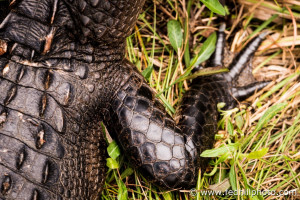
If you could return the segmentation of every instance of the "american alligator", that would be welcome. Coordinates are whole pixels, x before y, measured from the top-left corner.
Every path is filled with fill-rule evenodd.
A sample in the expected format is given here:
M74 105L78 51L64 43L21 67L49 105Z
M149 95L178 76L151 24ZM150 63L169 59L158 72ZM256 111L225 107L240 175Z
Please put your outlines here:
M242 87L236 87L235 82L241 71L252 56L264 37L264 32L255 38L234 60L229 67L230 72L217 75L195 78L184 96L174 121L167 113L163 106L138 70L124 56L125 38L131 33L145 0L16 0L11 2L12 9L0 25L0 39L7 44L7 48L2 47L0 62L0 199L95 199L100 196L105 176L106 143L99 122L103 121L113 138L117 140L132 163L150 180L163 187L172 188L189 187L195 185L196 174L200 167L204 169L207 161L199 156L204 149L212 148L217 127L218 112L216 107L218 102L225 102L228 108L235 106L238 100L244 99L255 91L265 86L266 82L255 83ZM209 66L222 66L223 48L225 40L224 26L220 27L216 49Z

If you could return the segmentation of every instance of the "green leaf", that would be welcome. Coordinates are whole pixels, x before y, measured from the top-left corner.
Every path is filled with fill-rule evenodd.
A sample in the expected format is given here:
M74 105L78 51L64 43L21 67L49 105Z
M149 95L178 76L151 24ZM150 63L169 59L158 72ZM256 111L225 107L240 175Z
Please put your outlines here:
M234 164L232 165L231 166L229 174L230 183L232 188L232 190L237 190L237 187L236 176Z
M263 148L260 150L249 153L249 155L247 155L247 158L250 159L257 159L261 158L267 154L268 150L268 148Z
M234 134L234 128L230 120L231 119L227 119L227 129L230 136L233 136Z
M119 165L117 161L112 158L107 158L107 165L106 163L107 167L109 167L111 169L115 169L119 168Z
M108 153L111 158L116 159L120 154L120 150L116 142L114 141L112 141L107 148Z
M209 186L209 189L215 191L219 191L224 192L230 188L230 183L228 179L229 178L225 178L224 180L215 184Z
M227 103L221 102L217 104L218 111L222 111L220 110L226 106L226 104Z
M193 66L199 65L201 63L210 58L210 56L214 53L215 49L216 42L217 36L215 31L214 33L209 36L203 44L199 53L192 59L191 64Z
M126 170L122 172L121 176L121 180L122 179L133 174L133 172L134 172L132 168L127 168Z
M126 186L123 181L119 179L117 182L118 186L118 200L127 200L128 198L128 192Z
M177 53L178 51L178 49L181 48L183 41L183 35L180 23L176 20L171 20L167 23L168 35L169 39L172 46Z
M205 6L213 12L221 15L225 16L226 13L224 8L221 3L217 0L200 0Z
M216 165L217 165L225 161L225 159L226 161L229 156L230 156L230 152L229 151L225 153L219 157L215 164Z
M163 193L162 196L163 196L165 200L172 200L172 197L170 192L165 193L167 192Z
M183 76L176 80L175 82L179 80L180 81L193 79L199 76L204 76L211 75L224 72L228 72L229 70L227 68L219 66L220 67L209 67L201 69L191 75L187 76Z
M239 129L243 129L242 128L244 124L244 120L242 116L239 115L235 117L236 122L236 126L237 125Z
M146 80L150 80L149 79L153 70L153 66L148 66L147 68L143 70L142 74Z
M206 150L199 156L204 157L216 157L224 154L228 152L232 152L236 150L237 150L237 149L239 145L239 143L232 143L230 144L221 146L221 147L214 149Z

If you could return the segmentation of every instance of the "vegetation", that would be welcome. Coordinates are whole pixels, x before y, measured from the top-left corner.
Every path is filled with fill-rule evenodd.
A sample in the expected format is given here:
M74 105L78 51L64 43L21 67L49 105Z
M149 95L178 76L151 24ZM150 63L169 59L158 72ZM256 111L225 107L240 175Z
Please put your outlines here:
M300 111L300 85L299 81L300 69L300 35L296 34L300 27L300 3L296 0L240 0L234 1L224 7L215 0L152 0L146 2L144 11L140 16L134 32L127 40L127 58L137 66L163 103L168 112L173 115L180 102L181 97L188 88L190 80L196 76L225 71L222 69L200 70L196 75L191 73L193 68L207 60L213 51L216 38L215 32L223 19L227 25L227 38L228 50L234 53L238 52L252 38L263 30L268 30L269 34L257 52L253 62L253 74L256 80L269 80L273 81L263 90L258 92L234 109L225 111L220 107L221 120L214 149L203 152L202 156L212 158L209 166L204 174L199 174L196 190L203 191L247 190L252 192L256 190L277 192L282 191L297 191L297 195L277 196L273 194L245 195L226 194L213 196L203 195L199 192L194 193L187 190L164 191L149 183L142 175L135 171L118 147L115 142L111 143L108 149L109 156L108 163L109 169L103 193L102 199L224 199L295 199L300 198Z

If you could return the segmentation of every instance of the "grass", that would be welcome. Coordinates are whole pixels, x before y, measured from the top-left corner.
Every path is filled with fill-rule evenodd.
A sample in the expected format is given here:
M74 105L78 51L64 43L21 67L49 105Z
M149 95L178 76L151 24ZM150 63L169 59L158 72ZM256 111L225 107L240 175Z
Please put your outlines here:
M269 80L273 81L263 90L258 92L240 104L237 108L227 111L220 110L221 118L214 148L205 152L204 156L212 157L210 164L205 173L199 175L196 190L224 191L229 189L234 190L269 190L274 192L285 191L296 191L297 195L278 196L274 195L217 195L213 196L201 195L199 191L196 196L192 196L189 190L182 190L164 191L151 184L133 168L122 153L113 156L118 160L117 165L112 165L108 172L102 199L167 199L300 199L300 105L300 85L299 81L300 69L300 39L296 32L300 29L300 3L295 0L276 1L266 0L239 0L225 7L228 14L225 18L228 25L226 30L228 46L231 51L237 52L255 35L264 29L268 30L270 34L257 52L253 64L253 75L258 80ZM143 74L152 88L154 88L170 115L174 115L176 109L180 104L180 99L188 88L191 76L191 70L194 66L193 58L202 55L203 51L207 54L204 42L218 27L221 16L213 13L199 1L154 0L146 2L145 10L140 16L134 32L127 40L127 58L136 65ZM170 20L176 20L180 25L183 31L181 44L174 45L168 35L167 27Z

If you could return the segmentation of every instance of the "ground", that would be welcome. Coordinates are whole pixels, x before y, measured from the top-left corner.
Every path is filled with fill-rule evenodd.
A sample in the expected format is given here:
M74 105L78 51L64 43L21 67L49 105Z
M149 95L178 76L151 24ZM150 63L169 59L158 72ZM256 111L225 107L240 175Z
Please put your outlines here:
M300 3L296 0L284 0L280 1L264 0L241 0L226 2L225 7L226 16L215 14L202 3L208 1L190 0L148 0L133 33L127 40L127 58L134 63L157 93L169 113L173 115L180 102L181 97L187 89L192 78L190 71L199 62L205 60L212 50L211 34L216 31L222 21L226 22L227 45L231 55L235 54L252 38L263 30L268 30L269 34L258 50L252 63L253 75L257 81L268 80L272 81L266 88L258 92L243 102L235 109L227 111L220 110L221 116L219 132L216 136L216 142L213 150L206 151L202 156L213 157L205 173L199 174L196 191L182 190L168 191L160 189L150 183L134 170L122 153L111 152L114 143L112 143L108 152L118 162L109 165L113 169L109 169L102 199L177 199L300 199L300 190L300 98L300 35L296 35L300 28ZM248 195L244 196L228 193L229 191L246 190L253 194L257 191L272 191L268 194L264 193L254 196ZM211 196L205 195L199 191L226 191L227 189L227 194ZM282 191L291 191L281 195L274 195ZM178 35L178 24L180 31Z

